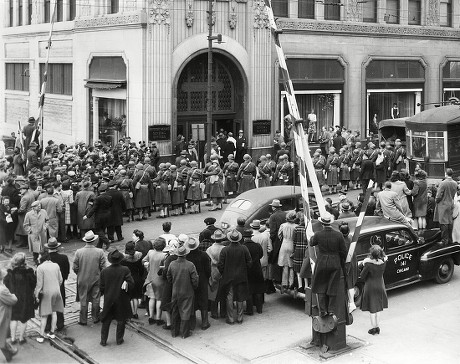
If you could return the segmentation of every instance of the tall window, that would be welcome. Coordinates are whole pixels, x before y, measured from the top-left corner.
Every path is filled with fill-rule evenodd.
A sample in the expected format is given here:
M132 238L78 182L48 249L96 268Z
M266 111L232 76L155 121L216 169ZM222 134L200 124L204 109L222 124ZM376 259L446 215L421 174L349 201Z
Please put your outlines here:
M399 13L400 9L399 0L387 0L386 3L386 8L385 21L388 23L399 24Z
M419 0L409 0L408 5L408 24L413 25L420 25L421 23L421 1Z
M298 0L298 16L299 18L303 18L314 19L315 13L314 11L315 7L315 0Z
M440 25L442 26L451 27L452 25L452 1L450 0L441 0L440 3Z
M272 3L272 7L274 15L280 17L288 17L288 7L289 1L287 0L273 0Z
M19 8L18 6L19 18L18 25L24 25L23 20L23 5L22 1L19 1Z
M325 20L340 20L340 0L328 0L324 2L324 16Z
M58 22L62 22L63 20L63 0L56 0L56 21Z
M49 24L51 16L50 13L50 0L44 0L44 22Z
M76 0L70 0L70 20L74 20L76 16Z
M377 10L376 1L365 1L363 4L363 21L366 22L376 22L377 20Z
M32 13L33 9L32 4L33 0L28 0L28 20L27 24L32 24Z
M72 64L49 64L47 86L46 91L47 93L65 95L72 95ZM43 82L43 77L45 69L45 64L40 64L40 89Z
M110 8L109 13L112 14L118 13L119 9L119 0L110 0Z
M28 74L29 64L25 63L6 63L5 71L6 89L9 90L25 91L29 91L29 79Z
M12 27L13 25L14 11L13 0L9 0L9 26Z

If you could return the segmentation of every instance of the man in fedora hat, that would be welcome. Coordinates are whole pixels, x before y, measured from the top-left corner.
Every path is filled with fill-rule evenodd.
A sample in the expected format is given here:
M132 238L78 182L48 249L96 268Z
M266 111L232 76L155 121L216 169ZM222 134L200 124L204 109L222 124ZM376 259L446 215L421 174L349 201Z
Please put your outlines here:
M236 301L237 315L236 320L240 325L243 321L243 302L248 299L249 295L248 282L248 270L252 264L252 260L247 247L239 243L242 239L242 234L235 229L227 233L227 238L230 242L230 245L222 249L218 265L218 269L222 276L220 283L222 288L222 291L227 300L226 304L227 312L226 324L233 325L235 320L234 313L234 301Z
M208 298L211 303L211 317L215 319L219 319L218 308L220 301L220 317L226 317L226 312L225 305L226 299L218 295L219 288L219 284L221 277L221 275L218 269L218 265L221 251L225 247L224 243L226 240L226 236L221 229L216 229L211 237L211 240L213 243L206 251L211 260L211 275L209 281L209 285Z
M199 235L200 250L205 251L212 245L211 237L213 234L218 228L214 225L216 221L217 220L213 217L208 217L204 219L204 223L206 224L206 227Z
M270 229L270 237L273 249L269 255L268 262L270 265L269 271L270 273L267 292L266 293L268 294L276 292L273 281L281 282L281 273L280 268L277 263L278 263L278 258L281 245L281 241L278 235L279 229L281 225L286 221L286 212L282 210L282 205L278 199L274 199L270 205L273 212L268 221Z
M40 162L38 158L38 154L37 151L38 145L36 142L32 141L29 146L28 151L27 149L26 159L27 171L29 171L34 168L40 168Z
M40 131L36 128L35 124L36 120L35 119L32 115L28 120L28 124L23 127L22 133L24 140L24 148L26 151L29 147L29 146L32 141L32 137L35 130L35 137L33 141L37 143L38 143L39 139Z
M250 224L250 226L253 230L252 241L260 245L263 253L260 261L262 272L265 282L265 287L266 287L265 291L267 291L269 287L269 283L268 278L269 277L268 270L268 257L272 250L272 245L269 233L262 233L261 230L262 226L260 220L254 220Z
M190 318L193 312L194 296L194 290L198 287L199 279L197 271L194 264L186 260L186 256L189 252L188 248L184 245L180 245L176 252L177 259L171 262L167 271L167 280L172 286L172 295L171 299L172 309L172 337L177 337L180 333L183 338L187 338L191 335L190 324Z
M58 253L58 249L61 244L57 241L55 237L50 237L47 244L44 245L45 249L47 249L49 253L51 261L55 263L59 266L62 277L62 282L60 286L60 290L64 306L65 308L65 282L67 279L70 271L70 267L69 260L67 255ZM64 326L64 312L57 312L57 323L56 327L58 331L63 330ZM48 318L46 326L45 331L50 331L51 325L51 316L48 316Z
M15 233L20 239L19 243L18 248L23 248L28 247L28 235L23 225L26 213L32 210L32 204L36 199L32 189L31 191L28 181L20 185L20 195L21 197L18 210L17 212L18 216L18 222Z
M261 264L261 260L263 256L263 250L260 244L253 241L253 229L245 229L242 235L244 244L249 252L252 260L252 264L248 271L248 277L249 295L246 301L246 310L244 313L248 315L253 315L253 307L256 306L257 313L262 313L262 307L264 300L263 296L265 291L264 277L262 271Z
M83 220L90 218L94 215L95 229L99 236L99 240L97 246L98 248L102 248L105 243L106 247L106 250L108 250L110 246L111 241L106 237L106 233L107 227L111 224L112 216L112 197L106 193L107 189L107 184L104 183L99 186L99 190L100 194L96 197L92 206L88 212L83 218Z
M112 198L111 220L107 227L108 237L109 241L114 241L114 233L116 233L118 241L124 240L122 232L123 218L123 214L126 210L126 205L125 200L122 193L117 189L117 183L115 180L111 180L108 184L108 189L105 193Z
M341 212L338 218L341 219L343 219L351 217L356 217L356 215L351 209L351 207L349 203L347 202L343 202L340 206Z
M103 250L94 246L99 237L90 230L85 233L82 240L87 244L76 251L73 265L73 269L77 276L77 296L76 301L80 303L80 313L79 324L86 326L88 313L88 302L92 301L92 316L94 323L99 323L100 292L99 285L100 277L100 273L106 265L106 259Z
M134 289L134 280L128 267L121 265L124 255L116 249L108 254L108 259L111 265L101 270L100 278L100 292L104 297L104 303L100 318L102 322L101 333L101 338L100 345L106 346L111 322L115 319L117 321L116 338L117 345L121 345L124 341L125 322L132 317L132 312L130 300L129 291Z
M318 219L323 224L323 229L315 233L310 241L310 245L314 246L318 245L318 257L314 273L312 279L312 293L318 294L319 315L324 316L328 314L332 314L336 312L336 299L341 273L344 266L347 253L346 244L343 235L339 232L332 229L331 225L333 218L331 214L327 213Z
M189 238L185 245L190 251L187 256L187 260L193 263L197 271L199 278L198 286L195 290L194 311L191 316L191 322L190 326L193 331L196 324L196 311L200 309L201 315L201 330L207 330L210 326L208 318L208 285L211 274L211 265L210 258L207 253L197 249L199 246L199 241L193 238Z

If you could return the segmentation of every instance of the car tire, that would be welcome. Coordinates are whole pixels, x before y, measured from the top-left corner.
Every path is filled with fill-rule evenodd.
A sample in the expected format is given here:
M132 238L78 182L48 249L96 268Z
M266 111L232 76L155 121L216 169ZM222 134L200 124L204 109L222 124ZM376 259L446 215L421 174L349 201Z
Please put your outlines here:
M435 281L439 284L444 284L450 281L453 275L454 269L454 263L452 257L446 257L444 258L439 260L436 265Z
M362 297L363 293L363 285L358 284L354 286L355 295L354 293L354 302L357 308L361 306Z

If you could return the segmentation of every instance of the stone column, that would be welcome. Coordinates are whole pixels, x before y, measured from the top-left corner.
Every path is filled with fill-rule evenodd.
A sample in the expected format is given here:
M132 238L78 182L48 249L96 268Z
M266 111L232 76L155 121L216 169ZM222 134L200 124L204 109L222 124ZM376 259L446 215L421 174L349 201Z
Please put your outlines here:
M70 1L68 0L63 0L63 21L69 21L70 19Z
M408 0L400 0L399 18L400 22L398 22L402 25L408 25Z
M386 0L377 0L377 23L383 24L387 24L386 23L384 19L386 12Z
M290 0L288 4L288 17L291 18L298 18L298 0Z
M324 4L319 2L315 1L315 19L318 20L324 20Z
M419 103L420 105L422 101L421 95L421 93L420 91L416 91L415 94L415 114L421 112L421 104L419 107Z
M334 98L333 109L334 125L340 125L341 119L340 121L341 109L341 105L340 103L341 95L337 93L332 95Z
M39 24L44 22L44 0L35 0L37 1L33 2L32 9L33 7L32 22L35 24Z
M28 1L29 0L19 0L22 1L22 11L23 25L30 25L29 18Z
M93 128L92 132L93 136L93 145L98 139L99 141L99 98L94 96L92 97L93 101Z
M19 0L13 0L13 22L12 26L17 27L19 24Z

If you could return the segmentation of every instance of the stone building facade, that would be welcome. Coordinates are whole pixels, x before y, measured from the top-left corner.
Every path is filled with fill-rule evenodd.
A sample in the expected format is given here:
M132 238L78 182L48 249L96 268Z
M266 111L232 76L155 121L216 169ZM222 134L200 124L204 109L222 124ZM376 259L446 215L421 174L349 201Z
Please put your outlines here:
M0 134L5 135L17 130L17 121L25 123L28 117L37 113L38 96L47 55L47 41L52 10L56 3L57 15L50 54L49 86L44 108L44 138L67 143L98 140L113 143L127 133L135 141L157 141L162 155L172 154L177 133L204 142L206 120L207 42L208 0L5 0L1 30L1 62L4 84L0 89ZM354 0L275 0L273 4L279 27L283 29L281 40L298 97L299 108L305 119L313 108L318 118L318 127L341 124L365 134L375 130L377 121L396 115L404 117L454 96L460 97L460 56L458 42L460 34L460 0L372 0L365 2ZM222 42L213 44L214 57L213 80L213 130L244 131L251 149L257 154L271 149L275 130L283 129L283 117L287 112L276 56L262 0L226 0L213 2L213 34L222 34Z

